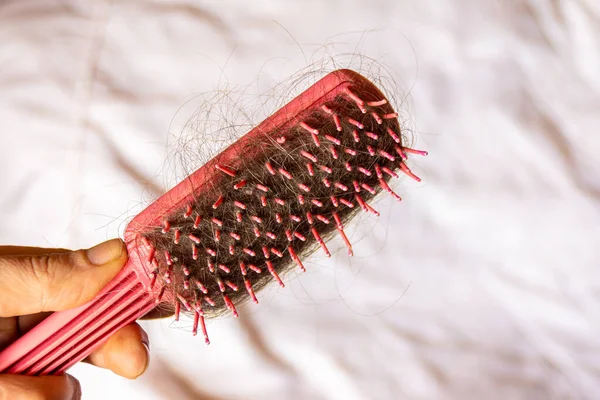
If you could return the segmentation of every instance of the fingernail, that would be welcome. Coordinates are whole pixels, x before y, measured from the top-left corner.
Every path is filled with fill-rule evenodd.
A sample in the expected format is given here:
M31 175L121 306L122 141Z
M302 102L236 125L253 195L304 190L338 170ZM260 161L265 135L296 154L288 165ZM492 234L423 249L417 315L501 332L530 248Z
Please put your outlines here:
M144 345L146 351L147 359L146 366L144 370L145 371L148 367L150 363L150 355L149 338L147 333L143 330L142 331L141 343Z
M146 342L142 341L143 346L144 345L146 352L147 357L146 360L146 365L144 369L144 371L147 369L150 363L150 360L151 358L149 344Z
M141 332L141 341L148 349L149 347L149 337L146 331L142 329Z
M71 400L81 400L82 396L81 386L79 381L75 378L69 374L65 374L67 378L68 382L70 397Z
M123 243L121 239L113 239L106 242L97 245L85 251L87 258L91 264L98 266L104 265L120 257L123 253Z

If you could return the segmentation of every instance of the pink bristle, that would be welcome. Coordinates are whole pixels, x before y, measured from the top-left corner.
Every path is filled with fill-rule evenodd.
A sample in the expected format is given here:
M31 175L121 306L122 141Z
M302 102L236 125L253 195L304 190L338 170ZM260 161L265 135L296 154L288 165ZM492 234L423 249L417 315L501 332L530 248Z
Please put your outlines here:
M200 240L198 237L192 234L190 234L189 233L188 238L196 244L200 244L201 241Z
M337 188L343 191L348 191L348 187L345 185L339 182L335 182L334 185Z
M387 131L387 132L392 138L396 143L400 143L401 141L399 137L390 126L389 128L388 126Z
M283 254L278 250L274 248L270 248L271 252L272 253L277 256L281 258L282 256L283 258Z
M212 300L213 299L208 296L204 296L204 298L203 298L206 303L213 307L217 304Z
M379 150L379 154L391 161L395 161L395 157L390 154L387 152L383 150Z
M239 315L234 304L229 298L227 295L223 294L222 296L225 302L227 307L232 313L235 318L238 318Z
M364 211L370 212L378 216L380 215L380 213L364 201L360 195L356 194L355 193L355 197L360 206L362 207Z
M151 279L150 288L153 289L157 279L158 275L158 271L153 271L151 274Z
M329 224L330 222L330 220L324 216L319 214L315 216L317 217L316 218L320 220L322 222L326 224Z
M293 248L294 247L289 246L288 249L288 253L289 253L291 258L300 268L304 273L306 270L300 259L295 252Z
M339 157L337 150L332 146L330 146L329 149L334 159L337 160Z
M179 302L176 302L175 304L175 308L174 319L175 321L179 321L180 315L180 308L181 306Z
M354 125L360 129L363 129L364 127L364 125L360 122L352 118L348 118L348 122Z
M244 284L248 293L251 297L254 303L258 305L258 301L253 289L252 286L251 282L247 279L244 279Z
M372 107L376 107L381 106L387 104L387 100L385 99L381 99L383 100L373 101L367 102L367 105Z
M193 228L196 229L198 228L202 219L202 218L199 214L195 219L194 223Z
M427 156L428 154L428 152L426 151L413 149L405 147L403 149L405 152L414 154L423 156Z
M329 256L330 258L331 254L328 249L323 240L319 234L316 228L312 227L314 228L311 228L311 232L313 235L315 239L321 247L325 253L328 258Z
M347 87L346 92L351 99L355 101L356 104L359 108L363 114L367 111L365 107L365 104L363 100L349 88L348 89Z
M306 241L307 240L305 236L298 232L294 232L294 237L295 235L298 239L302 241Z
M420 178L414 174L412 172L404 163L401 163L400 166L400 170L410 177L418 182L422 181L421 180L421 178Z
M372 132L365 132L365 135L374 140L378 140L379 138L379 136Z
M266 162L265 165L268 171L271 175L275 175L276 174L275 170L270 162Z
M350 208L353 208L354 206L355 205L351 202L347 200L342 198L341 200L340 198L340 202Z
M236 189L240 189L244 187L247 183L247 181L246 180L242 180L240 181L233 186L235 190Z
M376 190L374 188L369 185L365 183L363 183L362 182L361 187L366 190L370 193L374 195L375 193L376 195Z
M208 294L208 290L207 289L200 281L196 280L196 285L200 290L202 293L207 294Z
M270 273L273 277L278 283L282 288L286 286L284 284L275 270L271 261L266 261L267 268Z
M218 170L232 177L235 177L236 175L236 171L230 168L223 165L217 164L216 163L215 168Z
M307 131L312 134L317 135L319 134L319 130L314 128L313 128L305 122L300 122L300 126Z
M334 137L329 135L325 135L325 138L331 142L337 145L341 145L341 141L338 139Z
M371 114L376 121L378 125L383 123L383 119L377 113L373 111Z
M187 311L190 312L192 311L192 308L188 301L180 294L178 294L177 297L179 303L184 306Z
M347 237L343 229L343 225L341 220L339 216L335 211L333 214L334 219L336 223L336 227L338 231L345 243L347 247L349 256L353 256L353 252L351 243Z
M149 251L147 259L151 263L154 258L156 253L156 249L153 247Z
M336 197L332 195L331 197L330 195L330 199L334 207L339 207L339 202Z
M260 268L255 265L251 264L250 265L249 263L248 268L257 273L259 274L263 271Z
M265 192L265 193L269 191L268 187L264 186L266 185L261 184L257 184L256 187L259 190Z
M312 133L311 132L311 136L315 145L318 147L320 147L320 142L316 134Z
M247 274L247 270L244 262L243 261L239 263L240 270L243 276L246 276Z
M218 264L218 267L223 271L226 273L229 273L230 271L230 270L226 265L222 264Z
M332 174L333 170L329 167L325 165L320 165L319 168L324 172L328 174Z
M303 156L313 162L318 162L318 159L314 155L310 153L305 151L306 150L301 150L300 153Z
M282 168L280 168L279 167L278 172L285 177L290 180L294 178L292 176L289 172Z

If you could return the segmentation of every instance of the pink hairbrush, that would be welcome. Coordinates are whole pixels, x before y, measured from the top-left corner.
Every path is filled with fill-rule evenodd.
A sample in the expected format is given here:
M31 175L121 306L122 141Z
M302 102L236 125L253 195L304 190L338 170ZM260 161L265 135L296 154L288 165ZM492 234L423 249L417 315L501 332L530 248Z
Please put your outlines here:
M368 203L377 193L385 190L400 200L387 183L400 171L417 180L406 164L407 154L427 154L404 146L397 115L379 89L364 77L350 70L339 70L330 73L157 200L130 222L124 235L130 259L122 271L90 302L75 309L55 313L0 353L0 373L35 375L58 375L85 358L119 329L141 317L160 304L172 305L177 320L182 307L194 316L193 334L200 328L209 344L204 318L217 316L228 310L237 317L236 306L249 299L257 303L256 292L273 280L284 286L279 276L293 265L305 270L300 259L319 247L329 256L325 240L336 232L342 237L351 256L352 247L342 227L359 209L379 215Z

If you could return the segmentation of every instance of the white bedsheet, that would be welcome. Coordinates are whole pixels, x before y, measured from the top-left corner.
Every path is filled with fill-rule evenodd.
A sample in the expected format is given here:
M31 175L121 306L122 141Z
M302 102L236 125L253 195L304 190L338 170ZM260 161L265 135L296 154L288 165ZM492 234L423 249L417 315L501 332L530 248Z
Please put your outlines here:
M216 1L91 1L0 0L0 244L83 247L121 234L125 224L151 197L170 187L168 133L178 133L171 120L181 105L198 93L228 86L250 85L254 92L266 91L307 65L304 57L317 59L327 53L320 45L334 52L357 52L380 59L400 81L400 96L408 96L402 110L415 134L416 146L430 151L429 158L415 159L414 170L425 179L420 185L403 178L396 187L405 200L399 205L386 198L377 204L380 219L363 218L353 228L357 257L349 260L342 249L330 261L318 256L306 263L309 272L291 280L285 289L264 292L260 306L244 308L239 322L229 318L210 323L211 346L190 335L188 320L175 325L170 321L143 323L151 335L153 361L145 377L132 382L88 366L76 366L71 372L82 381L85 399L336 399L600 399L600 17L598 0L540 0Z

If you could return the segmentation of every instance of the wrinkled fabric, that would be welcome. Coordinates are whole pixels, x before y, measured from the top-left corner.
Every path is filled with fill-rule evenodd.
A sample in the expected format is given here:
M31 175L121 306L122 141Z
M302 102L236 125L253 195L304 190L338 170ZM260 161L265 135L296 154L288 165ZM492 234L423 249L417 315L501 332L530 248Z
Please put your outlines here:
M323 48L380 59L395 78L399 109L416 147L430 151L428 158L412 158L413 171L424 179L420 184L403 177L393 185L404 200L400 203L384 197L374 205L382 214L377 220L363 215L349 228L357 255L349 260L339 239L331 245L337 250L330 260L317 253L305 263L308 273L288 275L286 289L272 288L260 294L260 305L243 307L241 319L226 318L209 323L211 346L190 334L191 320L142 323L150 333L153 359L148 373L132 382L86 365L77 365L71 372L81 380L85 399L314 399L333 400L376 399L600 399L600 45L600 3L593 0L548 1L534 0L494 1L465 0L293 1L4 1L0 1L0 244L81 248L122 234L128 220L173 183L172 162L181 125L172 122L180 107L204 92L235 86L262 94L327 53Z

